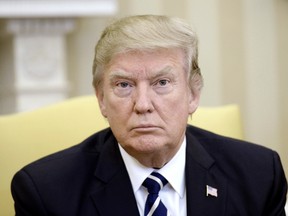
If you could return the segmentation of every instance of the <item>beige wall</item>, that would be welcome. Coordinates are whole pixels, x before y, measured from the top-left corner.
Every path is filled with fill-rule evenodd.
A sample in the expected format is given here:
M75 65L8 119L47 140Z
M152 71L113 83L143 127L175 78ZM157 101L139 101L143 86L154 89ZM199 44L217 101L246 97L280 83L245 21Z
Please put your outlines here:
M119 0L119 10L117 17L135 14L162 14L178 16L187 20L196 30L200 39L200 64L205 80L205 86L202 97L202 105L211 106L237 102L241 107L246 139L266 146L276 150L280 153L288 173L288 135L287 131L288 125L288 39L288 0L215 0L211 1L195 0ZM70 78L73 85L71 96L93 93L91 85L91 67L95 42L104 26L109 22L108 18L79 19L77 30L68 37L68 53Z

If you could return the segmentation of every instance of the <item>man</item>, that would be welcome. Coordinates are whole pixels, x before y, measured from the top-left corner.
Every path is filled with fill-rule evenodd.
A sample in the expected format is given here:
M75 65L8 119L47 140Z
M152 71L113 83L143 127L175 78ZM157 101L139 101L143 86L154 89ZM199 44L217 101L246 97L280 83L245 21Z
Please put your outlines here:
M12 190L17 215L42 215L71 216L75 215L92 216L106 216L167 215L182 216L186 215L201 216L230 216L234 215L245 216L283 216L287 189L285 176L277 153L264 147L225 137L191 126L187 126L187 118L194 113L198 106L202 84L202 78L198 64L197 37L188 25L179 19L162 16L147 15L127 17L114 22L106 28L96 46L93 70L93 83L102 114L108 120L110 127L93 135L79 145L44 158L25 167L16 174L12 183Z

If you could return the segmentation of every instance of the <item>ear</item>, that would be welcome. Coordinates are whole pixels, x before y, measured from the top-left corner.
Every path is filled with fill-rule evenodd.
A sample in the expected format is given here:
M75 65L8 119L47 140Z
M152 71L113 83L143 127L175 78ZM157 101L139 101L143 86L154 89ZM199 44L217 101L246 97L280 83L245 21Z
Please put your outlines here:
M189 113L190 115L194 113L198 107L199 105L200 100L201 90L203 86L203 79L201 75L200 71L196 73L195 73L192 78L189 82L189 94L190 92L189 99ZM200 70L199 68L198 70Z
M103 90L99 90L99 89L95 91L96 96L98 101L98 103L101 113L105 118L107 117L107 113L105 99Z
M190 91L189 102L189 113L190 115L194 113L198 107L200 102L200 99L201 91L203 83L202 76L199 74L195 74L191 81L189 91Z
M189 115L193 114L195 112L199 105L200 97L200 91L190 90L191 94L190 92L189 101Z

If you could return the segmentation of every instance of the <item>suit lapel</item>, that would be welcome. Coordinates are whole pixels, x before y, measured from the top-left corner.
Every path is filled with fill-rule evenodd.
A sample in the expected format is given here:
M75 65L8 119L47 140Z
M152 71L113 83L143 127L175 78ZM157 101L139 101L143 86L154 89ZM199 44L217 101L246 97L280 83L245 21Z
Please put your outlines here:
M98 211L100 216L111 216L115 215L120 216L135 215L135 216L139 215L137 204L134 195L131 183L124 163L120 154L119 148L116 141L114 137L110 137L108 141L104 144L101 155L99 157L99 162L95 174L96 179L96 183L93 189L91 196Z
M197 139L196 139L191 135L187 133L186 166L186 179L187 201L187 216L210 216L219 215L224 216L225 212L227 184L227 180L222 174L221 172L217 167L214 160L208 153ZM213 194L207 196L207 186L211 186L212 188L211 193ZM216 193L215 189L217 190L217 195Z
M225 212L227 185L227 180L218 168L214 160L204 148L200 142L195 138L191 134L187 133L186 166L186 180L187 202L187 216L211 216L218 215L225 216ZM91 197L99 215L104 216L114 216L112 215L123 216L132 215L139 216L139 213L129 176L121 156L117 142L113 136L111 135L103 146L95 173L95 183L91 189ZM216 189L217 189L217 197L213 196L206 196L206 186L208 185Z

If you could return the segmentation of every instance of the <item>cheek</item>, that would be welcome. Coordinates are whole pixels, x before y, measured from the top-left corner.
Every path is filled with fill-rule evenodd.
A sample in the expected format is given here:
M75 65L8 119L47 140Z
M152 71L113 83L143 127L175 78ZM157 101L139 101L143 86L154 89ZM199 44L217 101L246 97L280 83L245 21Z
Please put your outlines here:
M186 128L186 124L188 120L188 118L192 111L196 110L195 102L194 100L190 100L190 96L187 93L183 92L180 95L176 96L169 102L164 106L165 112L165 118L170 121L170 124L173 124L174 127L179 127L184 125Z
M129 101L117 100L113 99L108 102L107 101L106 112L107 118L110 124L121 124L121 122L125 122L128 120L129 114L130 112L131 114L131 106ZM112 101L114 101L114 102L110 102Z
M189 114L189 106L187 101L185 101L185 98L181 97L176 97L169 100L162 100L161 99L160 104L158 103L161 108L157 109L162 111L158 114L162 115L162 119L166 122L170 122L170 124L176 125L180 123L180 124L186 121L187 121Z

